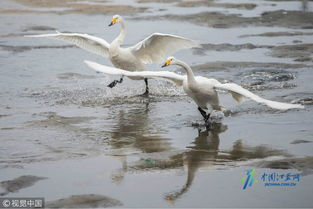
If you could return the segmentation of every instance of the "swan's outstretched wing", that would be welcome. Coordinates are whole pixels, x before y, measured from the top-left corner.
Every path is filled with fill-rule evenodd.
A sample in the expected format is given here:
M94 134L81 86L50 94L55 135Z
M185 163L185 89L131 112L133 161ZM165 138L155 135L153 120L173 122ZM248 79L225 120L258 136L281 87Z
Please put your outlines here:
M106 41L103 39L93 36L87 34L71 33L61 33L57 32L56 34L51 34L31 35L25 37L45 37L53 39L62 40L68 43L69 43L73 44L90 52L106 57L108 57L108 52L110 44Z
M154 33L142 41L133 46L129 48L134 55L141 60L145 64L157 63L161 63L163 61L169 56L175 52L181 49L196 47L200 47L199 43L195 41L178 36L158 33Z
M234 95L240 98L240 95L255 101L266 105L270 107L275 109L284 110L298 108L303 108L305 107L299 104L293 104L278 102L269 100L262 98L255 94L249 91L238 85L233 83L229 83L223 84L219 83L221 84L216 84L214 87L217 89L228 91L233 94L234 93L236 94Z
M130 77L134 77L149 78L163 79L171 81L177 85L177 86L181 86L185 77L186 76L179 75L175 73L166 71L161 71L153 72L149 71L133 72L128 71L112 67L105 66L91 61L84 61L88 66L97 71L100 72L113 75L121 75Z

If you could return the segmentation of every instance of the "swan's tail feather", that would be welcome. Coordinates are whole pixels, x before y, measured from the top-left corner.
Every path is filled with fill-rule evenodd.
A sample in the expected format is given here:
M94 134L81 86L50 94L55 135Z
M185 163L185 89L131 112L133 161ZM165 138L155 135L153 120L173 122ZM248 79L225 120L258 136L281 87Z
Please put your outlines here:
M299 104L292 104L280 102L273 101L262 98L259 96L236 84L232 83L227 83L223 84L219 84L215 85L215 89L216 88L228 91L232 94L233 98L238 102L238 101L242 101L242 97L245 97L255 101L256 102L266 105L272 108L281 110L296 109L303 109L304 107L303 105Z
M246 98L242 95L235 92L230 91L231 94L234 100L239 104L241 104L245 99Z
M281 110L296 109L303 109L304 107L303 105L299 104L292 104L279 102L273 101L268 100L264 99L264 102L260 102L272 108Z

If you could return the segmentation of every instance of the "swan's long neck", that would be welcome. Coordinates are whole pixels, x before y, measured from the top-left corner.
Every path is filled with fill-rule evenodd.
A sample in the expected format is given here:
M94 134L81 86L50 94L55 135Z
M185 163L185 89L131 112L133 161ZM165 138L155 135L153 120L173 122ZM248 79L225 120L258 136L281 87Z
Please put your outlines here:
M126 28L125 24L123 20L120 20L121 29L120 34L116 37L112 43L112 45L116 46L117 47L121 47L119 46L123 43L126 36L127 31Z
M182 67L186 70L187 74L187 77L188 83L192 84L190 83L194 83L196 82L195 79L193 72L189 65L188 65L185 63L181 61L178 61L177 59L176 64Z

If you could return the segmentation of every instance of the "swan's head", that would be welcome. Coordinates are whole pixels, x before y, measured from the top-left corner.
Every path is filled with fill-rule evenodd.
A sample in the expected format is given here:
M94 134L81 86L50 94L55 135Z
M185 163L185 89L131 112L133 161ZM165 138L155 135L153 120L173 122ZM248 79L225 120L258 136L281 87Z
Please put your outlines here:
M115 24L118 23L122 20L122 17L119 15L114 15L112 18L111 23L108 25L111 26Z
M162 64L162 68L167 66L177 64L176 59L172 56L170 57L168 57L165 62L163 66Z

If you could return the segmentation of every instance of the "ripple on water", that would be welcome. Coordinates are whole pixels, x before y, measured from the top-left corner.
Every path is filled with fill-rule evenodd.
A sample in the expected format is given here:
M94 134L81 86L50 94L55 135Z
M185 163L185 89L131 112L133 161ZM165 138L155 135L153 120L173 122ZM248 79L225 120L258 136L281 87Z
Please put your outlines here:
M143 93L143 89L141 86L137 87L129 87L126 85L122 86L118 86L112 89L106 88L108 87L98 88L93 87L87 88L51 88L31 90L26 89L25 96L38 98L43 100L47 103L59 105L68 105L73 104L81 106L107 106L125 104L134 104L146 102L148 99L150 103L160 101L160 99L165 100L174 97L179 100L180 97L185 95L182 89L176 87L170 83L166 82L153 81L149 87L150 91L150 97L148 98L139 96ZM79 77L79 79L82 75L85 79L85 75L69 74L62 74L60 79L70 79ZM90 78L88 75L86 78Z
M243 86L251 90L263 90L278 89L282 89L295 88L296 84L291 82L296 78L296 72L291 72L286 70L276 69L263 69L257 70L253 69L255 70L246 70L238 75L242 78L240 82L244 83Z

